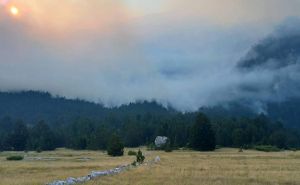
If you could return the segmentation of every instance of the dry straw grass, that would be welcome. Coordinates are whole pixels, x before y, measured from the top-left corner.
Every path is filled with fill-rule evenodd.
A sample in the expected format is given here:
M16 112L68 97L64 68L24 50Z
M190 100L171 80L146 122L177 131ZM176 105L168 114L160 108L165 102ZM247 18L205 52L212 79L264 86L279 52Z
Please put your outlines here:
M285 185L300 185L300 152L292 152L266 153L254 151L246 151L240 154L237 149L222 149L215 152L209 152L205 153L188 151L176 151L169 153L154 151L144 151L148 160L153 159L158 155L161 157L162 161L158 164L140 167L115 176L102 177L87 183L84 185L152 185L156 184L171 185L188 185L192 184L199 185L272 185L280 184ZM21 153L0 153L0 185L40 185L59 179L64 179L71 176L76 177L82 176L87 174L93 170L101 170L113 168L119 165L131 163L134 159L134 156L127 156L115 158L109 157L104 152L82 151L76 151L61 149L53 152L45 152L38 154L34 152L27 153L24 161L6 161L7 156ZM38 159L39 157L43 160L38 161L29 159Z
M134 185L203 185L274 185L278 184L287 185L300 185L300 152L265 153L254 151L246 151L240 154L237 149L222 149L215 152L210 152L204 153L188 151L176 151L171 153L157 152L147 154L153 157L156 155L160 155L162 159L160 164L152 166L147 166L115 176L106 177L89 182L85 185Z
M48 182L52 182L54 180L66 179L68 177L78 177L83 176L88 174L94 170L103 170L113 168L119 165L123 164L127 164L133 161L133 157L127 157L112 158L108 156L103 152L85 151L76 151L70 150L61 149L51 152L44 152L40 153L32 152L27 153L5 152L0 153L0 185L42 185ZM26 158L22 161L7 161L6 157L11 155L24 155Z

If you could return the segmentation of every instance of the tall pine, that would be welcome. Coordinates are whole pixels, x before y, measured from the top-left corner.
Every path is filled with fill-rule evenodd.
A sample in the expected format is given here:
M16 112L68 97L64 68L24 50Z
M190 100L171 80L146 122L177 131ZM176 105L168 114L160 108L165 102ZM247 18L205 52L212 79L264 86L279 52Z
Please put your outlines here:
M203 151L210 151L215 150L216 144L215 138L215 134L210 123L210 121L207 117L207 116L201 113L199 113L196 118L196 121L192 127L191 132L190 144L191 146L194 150Z
M27 127L22 121L17 121L16 124L14 124L12 133L9 136L8 142L11 146L13 150L18 151L24 151L26 148L26 146L29 135Z
M113 156L123 156L124 154L124 145L120 138L120 137L115 134L113 134L110 139L108 144L107 149L108 155Z

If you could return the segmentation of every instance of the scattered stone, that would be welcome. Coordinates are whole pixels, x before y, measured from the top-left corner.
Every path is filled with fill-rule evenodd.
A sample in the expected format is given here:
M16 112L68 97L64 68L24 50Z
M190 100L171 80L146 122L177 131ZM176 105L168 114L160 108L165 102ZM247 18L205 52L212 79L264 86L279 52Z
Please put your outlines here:
M92 177L86 176L82 177L77 178L77 182L80 183L86 182L92 179L90 178Z
M157 136L155 140L155 146L159 148L162 147L167 144L168 140L168 137L162 136Z
M89 161L93 159L86 157L82 157L84 158L77 158L77 160L82 161Z
M159 156L156 156L155 161L155 163L161 162L159 161L161 160Z
M66 182L64 181L56 181L54 182L47 185L66 185Z
M130 165L124 165L110 170L100 171L92 171L89 175L82 177L76 178L70 177L66 180L64 181L58 180L60 181L55 181L51 183L47 184L48 185L73 185L79 183L83 183L95 178L103 176L112 175L118 174L130 168Z
M78 182L76 178L70 177L66 180L66 183L72 185L72 184L76 184Z
M51 183L46 184L49 185L74 185L80 183L84 183L91 180L99 177L111 175L115 175L123 172L133 167L132 165L123 165L113 169L102 171L92 171L89 175L81 177L76 178L70 177L65 180L66 181L61 180L55 181ZM160 160L159 156L157 156L154 161L155 162L159 162ZM153 159L152 161L148 162L149 164L153 163ZM143 164L146 165L147 165L147 163Z
M59 159L52 157L44 157L46 158L38 157L26 157L26 160L31 161L56 161Z
M93 178L101 176L105 176L110 174L109 173L108 171L100 171L96 172L98 171L93 171L92 173L91 171L90 177Z

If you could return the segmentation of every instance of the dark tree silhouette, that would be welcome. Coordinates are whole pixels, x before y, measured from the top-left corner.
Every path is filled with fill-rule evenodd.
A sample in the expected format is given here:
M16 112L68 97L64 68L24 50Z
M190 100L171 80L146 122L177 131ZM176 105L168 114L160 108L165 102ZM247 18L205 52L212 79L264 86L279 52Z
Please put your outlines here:
M9 140L8 143L10 143L13 150L18 151L22 151L26 150L26 146L29 135L28 130L26 126L22 121L19 121L14 125L13 132L9 135L8 140Z
M110 139L108 145L107 149L108 155L113 156L123 156L124 154L124 145L121 140L120 137L115 134L113 134Z
M211 151L215 149L216 145L215 139L215 135L213 131L211 126L210 121L207 117L207 116L201 113L200 112L197 116L195 124L192 126L191 133L191 147L196 150L203 151Z

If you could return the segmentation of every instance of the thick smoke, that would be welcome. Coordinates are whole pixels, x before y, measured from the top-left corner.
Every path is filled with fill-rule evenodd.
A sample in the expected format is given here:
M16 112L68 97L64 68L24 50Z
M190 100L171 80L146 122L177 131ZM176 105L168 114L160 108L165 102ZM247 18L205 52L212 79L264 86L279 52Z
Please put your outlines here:
M300 31L299 33L300 25L300 21L297 19L289 19L283 24L279 26L273 34L255 45L239 63L237 68L244 77L248 77L249 81L245 81L239 86L242 91L242 94L249 93L249 99L257 98L257 100L264 101L273 101L278 102L287 100L291 98L299 98L300 92L300 84L299 86L300 78Z
M251 106L261 108L257 111L263 111L264 102L275 101L283 101L291 97L298 97L300 88L297 83L299 78L299 35L297 35L300 25L298 21L287 21L280 27L267 39L263 39L272 27L240 22L225 26L210 20L199 19L189 14L180 19L173 13L132 18L124 6L115 1L99 0L87 5L83 3L81 7L85 7L89 10L78 10L71 0L65 0L64 5L70 7L75 6L75 9L68 9L68 13L76 10L78 18L72 16L63 21L40 21L53 16L47 15L38 15L46 17L31 17L27 15L19 19L12 18L1 11L0 18L0 90L5 91L32 90L48 91L54 95L64 96L68 98L79 98L95 102L100 102L108 106L117 106L140 100L156 100L164 105L170 105L179 110L186 111L196 110L202 106L211 106L240 100L252 102ZM52 1L45 0L39 9L47 10ZM99 8L104 6L101 10L93 11L95 7ZM64 11L50 14L64 14ZM100 14L106 11L104 18ZM31 1L38 4L40 1ZM90 16L90 12L96 12ZM262 41L255 44L258 40Z
M283 68L287 67L291 65L295 65L299 62L300 50L300 21L297 19L290 19L283 25L279 26L273 34L259 43L254 46L249 52L246 56L239 64L239 68L250 70L259 69L259 68L266 69L274 69L274 70Z

